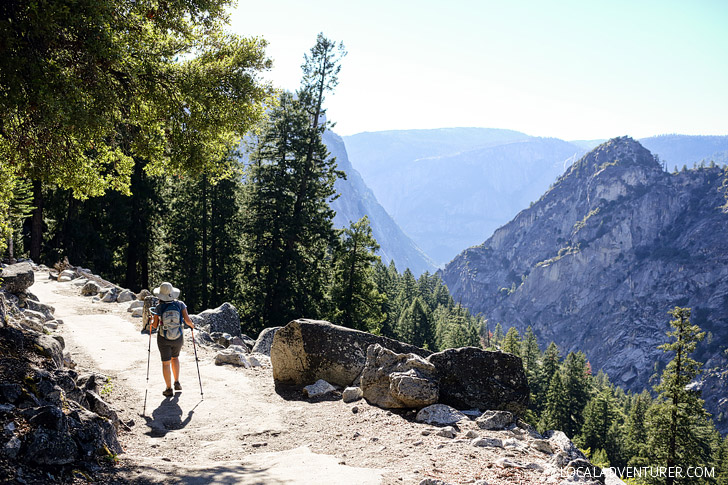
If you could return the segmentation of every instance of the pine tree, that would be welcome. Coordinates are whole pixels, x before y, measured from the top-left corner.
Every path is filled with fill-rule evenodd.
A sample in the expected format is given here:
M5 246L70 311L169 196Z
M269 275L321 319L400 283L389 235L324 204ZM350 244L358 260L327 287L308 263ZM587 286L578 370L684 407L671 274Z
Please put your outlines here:
M341 238L341 243L335 252L334 259L334 272L332 280L331 301L334 308L332 316L332 321L344 326L379 334L381 329L382 319L382 304L385 297L376 288L373 264L381 259L375 253L379 246L372 234L368 218L365 216L357 222L351 224L349 228L344 229Z
M545 382L550 382L553 376L559 370L561 356L557 345L553 342L551 342L544 353L543 362L543 374Z
M659 384L654 387L657 397L648 412L648 455L652 464L669 467L703 466L711 461L711 445L714 438L712 424L703 406L703 400L686 386L700 373L702 365L690 357L697 345L705 336L698 326L690 322L690 308L676 307L668 313L675 319L669 321L673 329L667 334L673 340L658 347L666 353L671 353L673 357L664 370ZM689 483L684 479L669 476L658 480L669 485L676 483Z
M634 396L634 400L626 420L625 426L626 454L630 456L628 458L630 466L642 466L646 464L640 457L646 456L647 451L646 448L648 434L647 431L647 412L652 402L652 398L647 390L643 390L640 394Z
M334 182L340 174L321 139L321 130L311 131L309 110L289 93L283 93L277 106L270 111L268 123L259 137L250 158L245 189L245 215L242 232L243 236L244 284L246 303L242 311L242 320L250 332L256 332L267 326L283 325L292 319L320 314L328 277L329 249L338 245L337 234L333 227L333 214L328 202L334 197ZM312 160L308 162L309 149L313 146Z
M728 485L728 437L725 437L720 444L720 448L718 454L716 473L717 483L720 485Z
M539 354L539 350L537 338L533 332L532 327L529 325L526 330L524 337L521 343L521 347L520 354L522 358L525 372L535 375L536 371L535 367L537 366Z
M569 421L567 425L563 430L568 436L573 437L580 433L583 422L583 411L590 398L590 385L586 370L587 366L585 355L581 352L570 352L567 356L562 365L562 369L564 380L564 386L568 400L567 408L569 416Z
M403 311L397 324L396 333L398 339L419 347L423 347L430 338L430 322L426 307L419 297L415 297L410 306Z
M618 445L621 440L619 424L619 412L610 388L605 387L587 403L583 412L584 420L579 441L580 446L594 450L601 449L607 452L610 462L615 462L618 457L619 450Z
M570 417L568 413L568 399L565 388L562 381L560 372L555 372L549 384L546 401L539 426L540 431L553 430L565 430L570 422Z
M389 266L385 266L381 261L376 261L374 267L374 279L378 292L383 295L381 305L383 318L381 328L381 334L386 337L395 338L394 330L399 313L395 302L398 291L398 280L399 278L394 261L390 261Z
M519 333L515 327L510 327L503 341L502 350L505 352L520 356L521 345Z
M493 340L495 345L497 346L501 345L504 338L504 334L502 326L500 322L498 322L495 327L494 330Z

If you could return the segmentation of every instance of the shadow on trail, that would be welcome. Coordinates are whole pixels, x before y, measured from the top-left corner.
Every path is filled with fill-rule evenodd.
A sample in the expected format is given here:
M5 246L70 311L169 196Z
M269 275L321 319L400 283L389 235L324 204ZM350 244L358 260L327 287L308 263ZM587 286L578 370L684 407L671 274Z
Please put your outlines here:
M337 391L317 397L311 398L308 397L303 394L301 386L285 384L283 384L276 381L274 389L276 393L283 399L287 401L298 401L313 404L328 401L341 401L341 392Z
M202 400L196 404L187 414L184 420L182 418L183 412L179 404L179 394L176 394L169 398L164 398L158 406L152 413L152 416L144 416L147 425L150 429L145 434L152 437L162 437L171 431L183 429L192 419L195 410Z

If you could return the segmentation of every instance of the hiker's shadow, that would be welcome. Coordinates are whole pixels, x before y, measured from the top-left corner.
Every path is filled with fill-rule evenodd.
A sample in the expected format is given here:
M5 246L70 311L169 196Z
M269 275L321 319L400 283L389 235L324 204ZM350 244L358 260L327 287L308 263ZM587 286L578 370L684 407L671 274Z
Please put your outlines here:
M154 437L160 437L165 436L168 432L184 428L192 419L196 406L188 412L184 420L182 420L183 411L179 405L179 394L175 394L173 397L164 399L152 413L152 416L145 416L146 424L150 429L145 434Z

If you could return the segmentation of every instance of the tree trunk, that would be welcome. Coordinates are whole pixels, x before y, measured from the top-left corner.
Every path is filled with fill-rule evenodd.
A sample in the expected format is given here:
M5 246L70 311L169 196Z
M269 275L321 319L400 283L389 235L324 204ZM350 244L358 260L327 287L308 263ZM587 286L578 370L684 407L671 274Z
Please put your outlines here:
M208 308L208 260L207 247L208 227L207 198L207 178L206 174L203 174L202 181L202 295L202 308L204 309Z
M211 189L210 210L211 232L210 236L211 240L210 252L211 254L211 294L210 298L213 306L216 306L220 303L219 298L221 286L219 279L219 269L220 262L218 258L218 245L220 226L217 220L216 207L216 198L218 190L218 186L213 186Z
M31 233L30 258L39 265L40 261L43 233L43 203L42 182L39 180L33 180L33 204L35 208L32 214Z
M127 241L126 264L125 286L136 291L140 290L138 269L141 256L141 249L140 245L141 239L144 235L145 228L141 217L140 202L140 198L144 196L141 192L141 179L143 175L143 167L140 160L135 159L134 170L131 180L131 184L130 188L132 193L131 197L130 216L127 222Z

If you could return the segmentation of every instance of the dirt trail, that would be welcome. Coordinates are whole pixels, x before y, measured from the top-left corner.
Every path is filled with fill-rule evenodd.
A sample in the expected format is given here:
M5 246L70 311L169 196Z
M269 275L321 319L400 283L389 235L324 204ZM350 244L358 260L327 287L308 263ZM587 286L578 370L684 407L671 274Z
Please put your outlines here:
M546 483L542 474L531 469L503 468L495 464L500 458L543 462L549 457L533 450L473 447L465 435L470 429L484 436L503 440L515 437L507 431L482 431L471 421L460 421L456 439L438 436L433 428L413 421L414 411L393 412L368 405L365 401L347 404L339 398L314 402L303 399L300 389L275 390L271 367L247 369L213 365L214 350L197 346L204 396L201 400L190 334L186 330L185 345L180 356L182 392L169 399L162 396L164 386L159 355L153 336L146 416L141 416L145 393L149 335L141 335L141 319L133 319L127 311L128 304L93 302L91 298L81 296L78 286L47 280L47 273L36 273L36 282L30 289L41 301L55 307L55 316L66 322L58 328L80 372L99 371L111 377L110 392L101 393L130 428L118 431L124 451L109 482L121 483L250 484L417 484L428 476L452 483L471 483L484 478L489 485ZM557 476L547 483L558 483Z
M80 370L97 370L111 377L111 391L107 399L119 412L121 419L131 425L131 431L122 431L119 436L126 453L120 455L121 480L158 481L185 483L332 483L376 484L381 482L381 470L370 468L356 468L340 464L344 458L312 452L308 443L290 435L290 418L305 414L311 405L301 401L286 401L274 392L270 369L243 369L214 365L210 349L197 347L204 395L201 399L190 332L186 331L184 348L180 357L183 391L168 399L160 394L164 388L159 354L152 336L150 375L145 417L141 416L145 394L149 336L140 334L141 320L130 318L126 304L92 303L91 298L82 297L78 287L48 280L45 273L36 273L36 282L30 289L41 301L55 307L55 316L65 322L58 329Z

